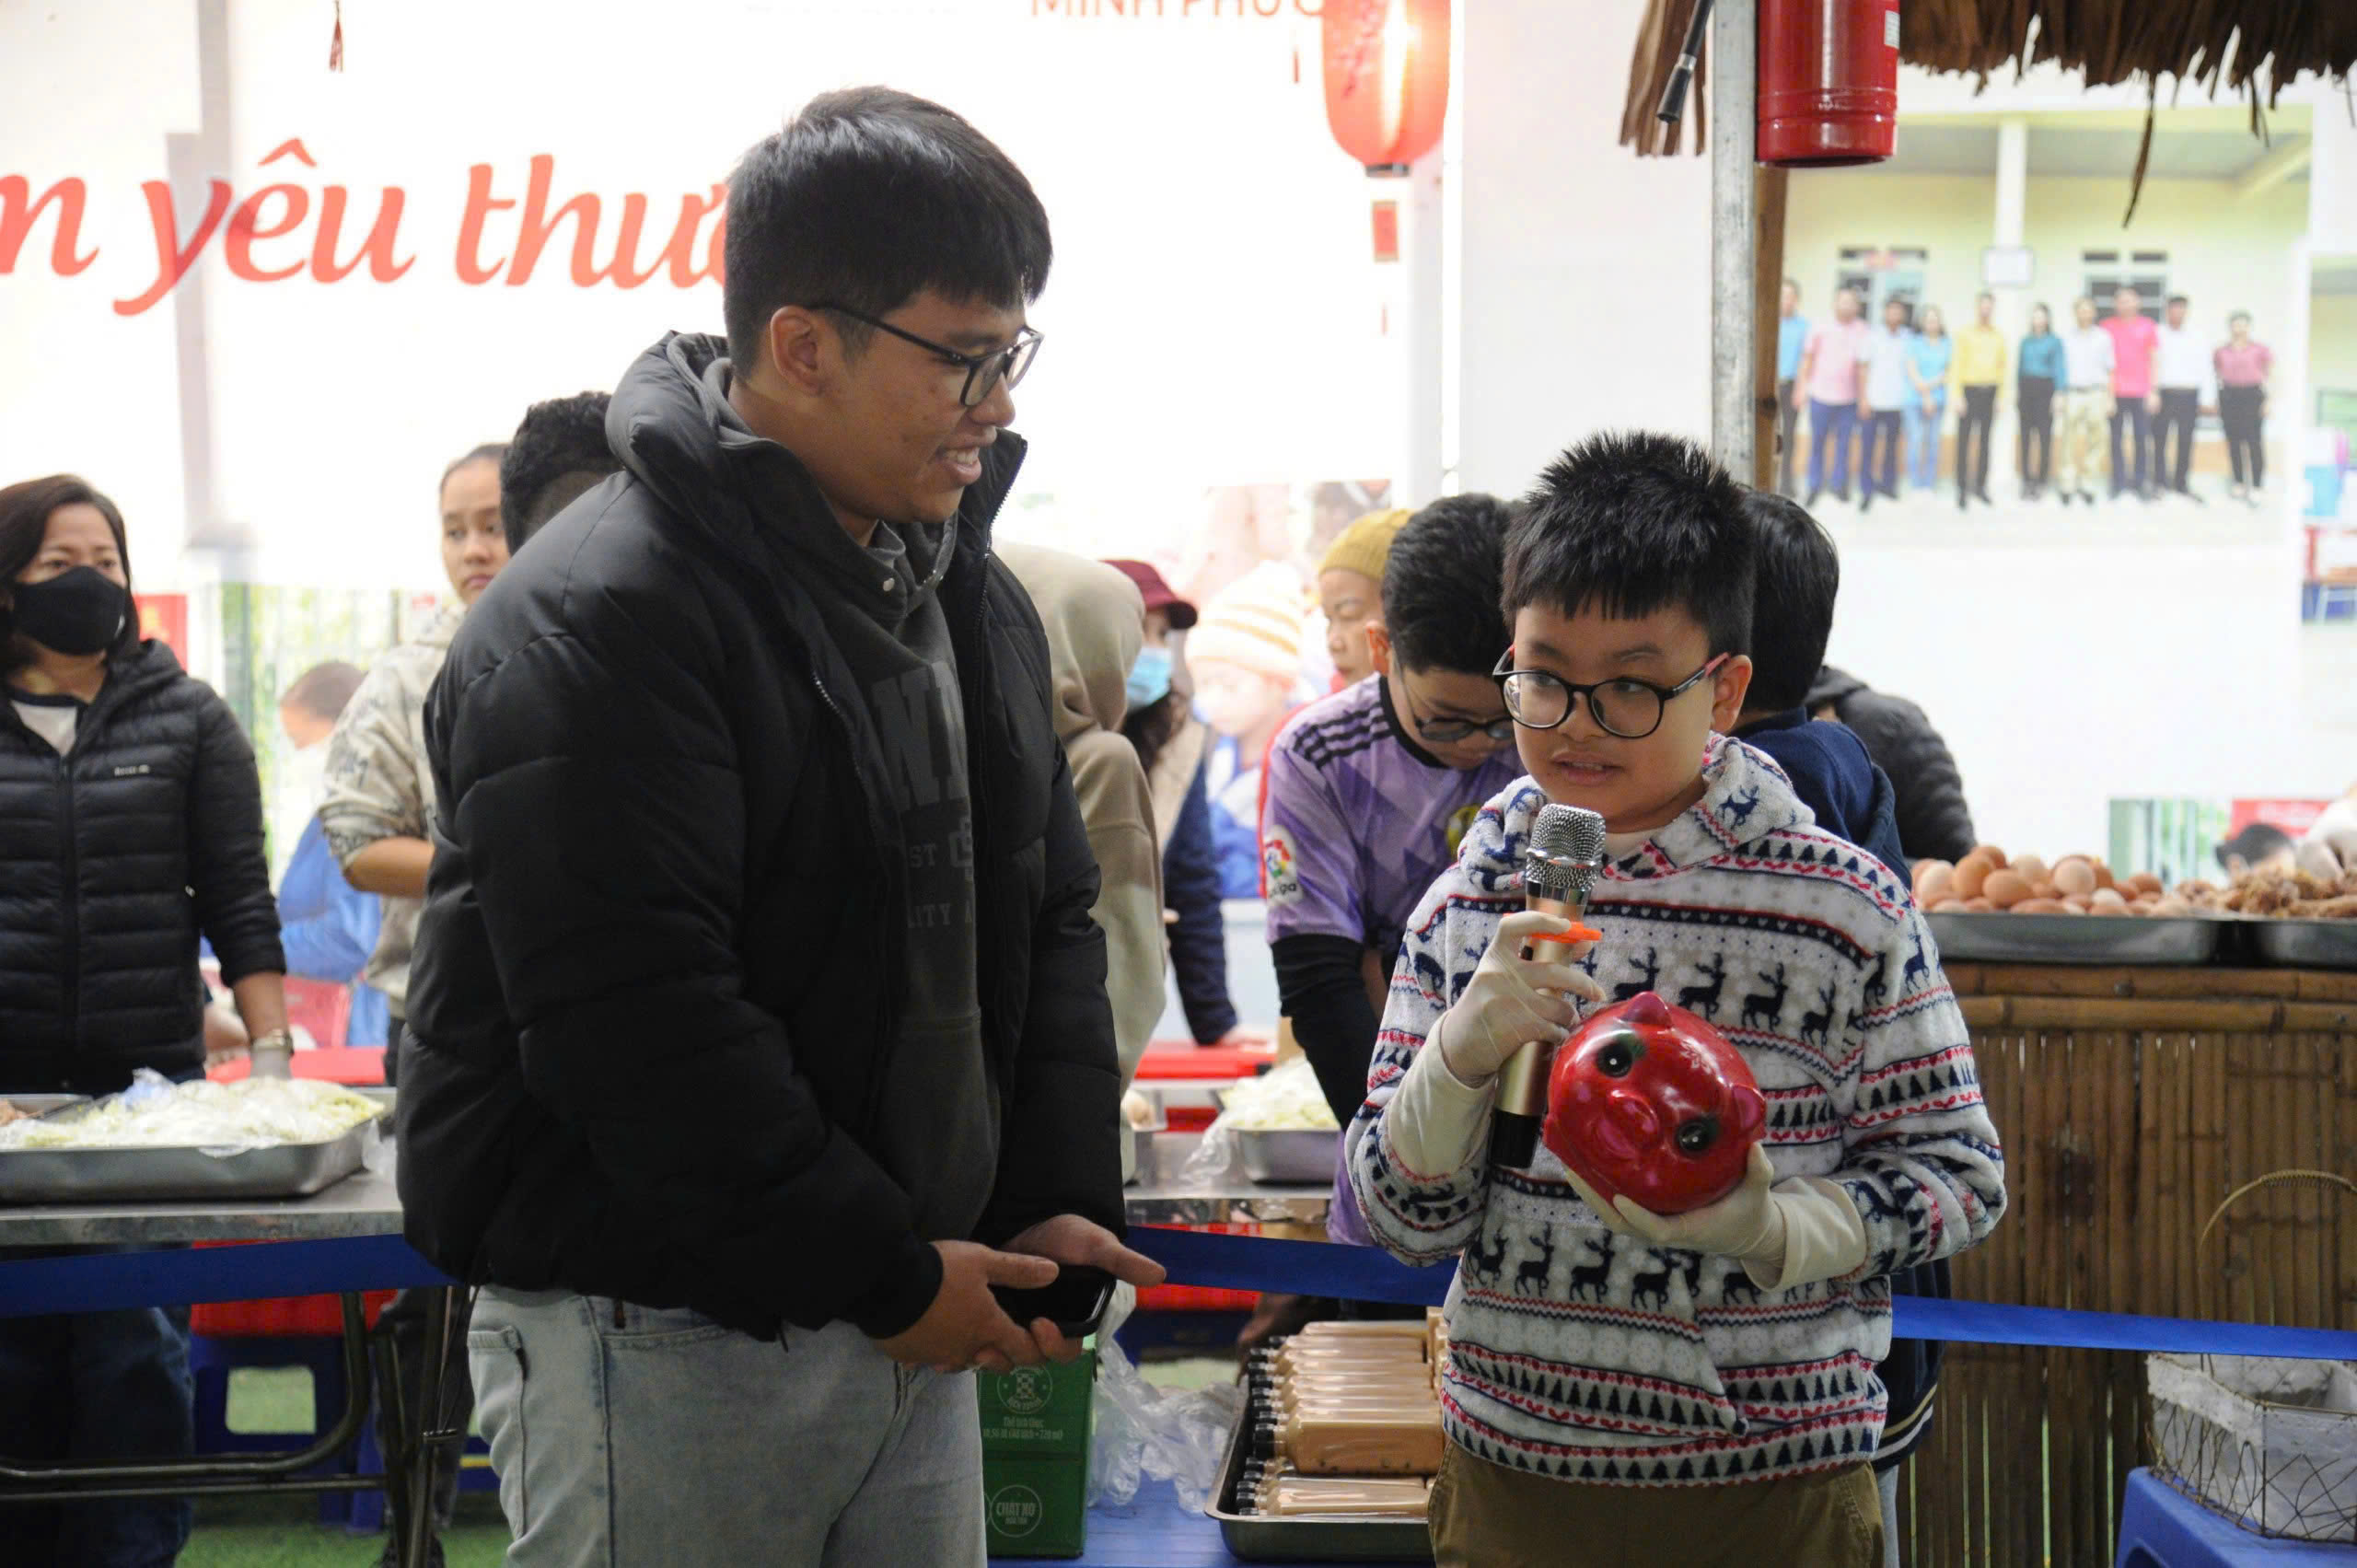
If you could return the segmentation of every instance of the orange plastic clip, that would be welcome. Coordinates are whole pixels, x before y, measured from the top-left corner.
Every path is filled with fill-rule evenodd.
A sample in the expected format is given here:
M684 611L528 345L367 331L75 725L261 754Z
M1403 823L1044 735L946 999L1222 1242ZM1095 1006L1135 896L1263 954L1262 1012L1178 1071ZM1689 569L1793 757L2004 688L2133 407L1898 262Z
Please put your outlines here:
M1600 942L1603 938L1603 933L1575 922L1569 931L1562 934L1544 934L1532 935L1527 939L1529 945L1543 943L1572 945L1585 942Z

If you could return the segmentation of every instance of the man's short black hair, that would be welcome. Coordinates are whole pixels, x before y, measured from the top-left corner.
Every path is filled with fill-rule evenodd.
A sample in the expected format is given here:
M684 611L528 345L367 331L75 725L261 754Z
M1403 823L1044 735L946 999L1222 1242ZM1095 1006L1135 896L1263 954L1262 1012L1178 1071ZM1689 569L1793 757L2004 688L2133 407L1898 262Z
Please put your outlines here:
M1569 616L1592 607L1607 616L1634 619L1674 605L1704 627L1711 655L1748 653L1755 596L1753 528L1745 511L1742 490L1700 445L1683 437L1645 432L1615 432L1591 436L1548 466L1506 538L1502 605L1508 622L1526 605L1542 604Z
M1831 628L1840 578L1837 549L1822 526L1797 502L1771 492L1754 490L1746 494L1745 507L1754 527L1756 568L1750 648L1754 669L1745 706L1760 714L1781 713L1803 706L1822 664Z
M1411 671L1439 670L1489 675L1504 653L1509 640L1494 611L1502 586L1504 540L1515 508L1492 494L1468 494L1441 499L1418 511L1396 534L1387 557L1381 591L1383 623L1400 666Z
M2293 847L2293 841L2284 830L2264 821L2254 821L2234 835L2216 845L2213 852L2220 866L2231 869L2231 859L2238 857L2247 865L2254 866Z
M2189 303L2187 296L2180 294L2173 294L2168 296L2165 302L2166 306L2186 306Z
M552 517L589 487L576 479L560 485L569 475L590 479L592 483L621 468L606 436L605 424L610 394L600 391L586 391L568 397L545 401L530 406L508 444L500 469L502 524L511 556Z
M1013 308L1036 299L1045 284L1053 255L1047 215L1026 177L1004 153L960 116L935 103L889 88L868 87L825 94L811 100L781 130L749 149L729 179L723 307L731 360L749 368L759 362L768 321L782 308L832 306L880 318L928 288L958 300ZM864 344L869 330L842 318L847 343Z

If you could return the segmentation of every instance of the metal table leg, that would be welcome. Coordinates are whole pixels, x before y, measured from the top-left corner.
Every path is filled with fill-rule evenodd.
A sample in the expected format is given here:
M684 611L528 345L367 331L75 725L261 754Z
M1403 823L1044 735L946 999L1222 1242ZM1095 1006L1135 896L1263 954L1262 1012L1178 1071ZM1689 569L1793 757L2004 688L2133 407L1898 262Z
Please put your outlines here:
M367 1341L360 1295L342 1293L345 1406L330 1432L302 1449L264 1455L166 1460L60 1461L0 1459L0 1503L111 1499L224 1493L311 1492L367 1489L377 1484L380 1477L302 1477L299 1473L346 1450L358 1437L368 1408Z
M445 1386L449 1367L455 1325L471 1317L462 1288L451 1287L433 1290L428 1299L425 1334L427 1388L413 1425L404 1420L400 1430L403 1454L398 1468L405 1476L404 1496L388 1499L396 1505L388 1511L402 1523L396 1540L403 1568L425 1568L436 1524L434 1516L435 1472L439 1456L446 1447L463 1445L468 1434L463 1428L450 1428Z

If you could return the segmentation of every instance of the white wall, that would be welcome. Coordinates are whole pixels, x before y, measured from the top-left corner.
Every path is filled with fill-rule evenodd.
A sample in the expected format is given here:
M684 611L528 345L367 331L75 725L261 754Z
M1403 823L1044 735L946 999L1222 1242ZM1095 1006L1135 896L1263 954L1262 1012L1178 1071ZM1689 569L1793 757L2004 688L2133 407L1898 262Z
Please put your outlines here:
M53 205L29 237L14 275L0 277L0 484L59 470L82 472L112 493L124 508L142 587L168 581L180 545L182 489L177 447L179 393L171 316L162 309L129 320L110 315L106 301L136 294L154 269L140 180L162 176L163 136L196 122L193 6L188 0L94 0L67 6L0 6L0 174L25 174L36 196L56 180L78 175L89 191L80 250L106 238L87 270L63 283L48 275L57 210Z
M1607 427L1649 427L1709 437L1709 171L1705 158L1641 159L1615 145L1640 7L1589 0L1469 0L1464 31L1463 192L1461 479L1464 489L1521 494L1544 463L1580 436Z
M2310 308L2310 359L2308 374L2311 387L2346 391L2357 390L2357 294L2318 295L2312 297Z

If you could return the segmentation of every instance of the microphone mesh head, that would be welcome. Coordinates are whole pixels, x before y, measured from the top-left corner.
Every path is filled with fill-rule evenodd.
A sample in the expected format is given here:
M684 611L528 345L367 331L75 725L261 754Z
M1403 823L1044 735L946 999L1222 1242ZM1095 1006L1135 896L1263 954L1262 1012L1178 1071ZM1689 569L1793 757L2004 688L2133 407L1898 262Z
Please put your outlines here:
M1526 887L1532 892L1562 900L1574 890L1585 891L1603 860L1606 833L1605 819L1594 810L1551 803L1539 809L1528 839L1525 874Z

